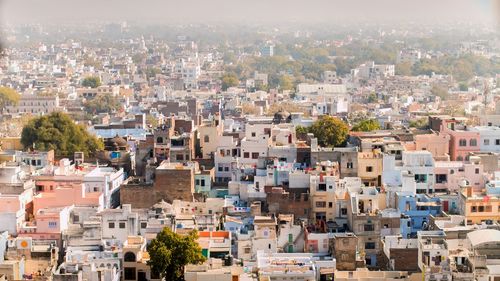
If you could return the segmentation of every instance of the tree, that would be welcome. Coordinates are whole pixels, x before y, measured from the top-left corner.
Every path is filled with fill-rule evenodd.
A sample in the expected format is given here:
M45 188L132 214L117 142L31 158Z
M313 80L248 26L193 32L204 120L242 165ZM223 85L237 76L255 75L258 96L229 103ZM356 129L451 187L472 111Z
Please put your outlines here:
M239 81L237 75L234 73L226 73L222 78L222 90L226 91L228 88L237 86L239 85Z
M310 127L309 132L313 133L316 138L318 139L318 143L322 146L329 147L341 146L346 142L348 135L349 129L346 123L339 119L335 117L325 115L321 117Z
M199 264L205 261L206 259L202 254L202 250L196 240L198 236L196 230L192 231L186 235L181 235L174 232L168 228L164 228L151 242L147 250L150 257L148 264L151 268L152 271L158 274L167 281L178 281L183 280L184 268L186 264Z
M253 104L251 103L245 103L241 105L242 112L243 114L248 115L258 115L259 113L259 108Z
M152 128L156 128L158 126L159 122L158 118L150 114L149 113L146 117L146 122L148 126L149 124Z
M414 120L410 120L409 125L410 128L424 129L428 128L428 118L427 118L423 117L425 118L421 118Z
M87 88L88 87L92 88L96 88L100 86L101 84L100 78L95 76L89 76L91 77L86 77L82 82L82 86Z
M35 147L36 149L44 151L53 149L58 156L70 156L79 151L84 152L85 155L92 155L97 151L103 149L103 142L89 133L83 125L75 123L67 114L60 112L53 112L51 114L32 119L23 128L21 135L21 142L25 148Z
M299 126L296 127L296 134L299 135L304 135L308 134L309 131L307 127L304 127L299 125Z
M293 88L293 83L291 77L287 75L284 75L280 77L279 82L280 88L283 90L292 90Z
M0 112L6 106L10 104L17 104L20 98L20 95L14 89L6 87L0 87Z
M378 98L376 94L375 93L371 93L367 98L367 102L369 103L373 103L378 102Z
M449 94L448 95L448 90L441 86L437 85L433 85L431 89L431 93L432 95L437 96L441 98L441 100L445 100L447 99Z
M468 91L468 84L465 82L461 82L460 81L459 86L460 91Z
M271 105L268 109L266 113L267 116L274 116L274 114L280 111L286 111L290 113L298 112L302 112L305 116L309 116L309 112L302 107L297 104L298 103L288 102L284 102L280 103L275 103Z
M374 119L366 119L357 123L353 126L351 130L354 131L371 132L369 131L379 130L380 128L380 126L378 122Z
M412 66L410 62L406 62L402 63L396 64L395 69L396 75L407 76L411 76L412 74Z
M119 110L122 105L119 100L115 97L111 95L107 94L97 94L95 98L89 100L84 103L84 107L86 112L93 114L104 113L108 113Z

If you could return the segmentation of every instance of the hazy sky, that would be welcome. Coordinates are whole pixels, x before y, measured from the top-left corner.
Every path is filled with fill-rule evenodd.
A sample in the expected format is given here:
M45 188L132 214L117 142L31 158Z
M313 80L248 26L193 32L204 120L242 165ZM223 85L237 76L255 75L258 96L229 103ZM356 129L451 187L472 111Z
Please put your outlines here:
M178 23L207 22L275 22L279 23L288 22L341 22L350 20L377 21L390 19L395 20L408 20L426 22L438 20L443 21L460 19L470 21L491 21L495 19L495 13L499 13L500 5L494 7L493 3L499 0L343 0L339 1L335 0L0 0L0 17L3 23L17 23L78 22L82 23L98 20L120 21L129 20L147 23L165 23L174 22Z

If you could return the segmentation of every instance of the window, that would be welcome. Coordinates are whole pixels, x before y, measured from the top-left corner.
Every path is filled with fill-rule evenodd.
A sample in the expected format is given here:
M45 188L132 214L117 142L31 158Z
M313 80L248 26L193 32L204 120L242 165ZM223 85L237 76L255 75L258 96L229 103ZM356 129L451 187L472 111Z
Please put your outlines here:
M57 226L57 222L52 222L52 221L48 223L49 228L56 228Z
M252 159L258 159L259 155L259 153L257 152L253 152L252 155Z
M353 163L351 162L347 162L347 169L353 169Z
M415 174L415 181L418 183L426 183L427 181L427 175L425 174Z
M341 215L345 215L343 216L347 215L347 208L341 208Z
M475 174L479 174L480 173L480 169L479 168L475 168Z
M205 186L205 179L201 179L201 184L199 185L204 186Z
M255 131L254 133L253 131L251 134L252 137L255 137L256 135Z
M471 146L477 146L477 140L475 139L470 139L469 144Z
M471 208L471 212L477 212L477 207L476 206L472 206Z
M141 228L144 229L147 227L147 222L141 222Z
M108 226L110 229L114 229L115 227L115 223L114 222L110 222L109 221Z
M447 183L447 175L445 174L436 174L436 183L438 184Z
M365 245L365 249L375 249L376 245L376 243L374 242L366 242Z
M205 135L204 138L204 142L209 142L209 135Z
M500 145L500 139L496 139L495 141L495 145Z
M333 202L329 202L328 205L329 208L333 208Z
M161 137L157 137L156 142L159 143L163 143L163 138Z
M184 159L184 155L182 154L177 154L176 156L176 160L179 161L185 160Z
M195 183L196 185L200 185L200 180L198 179L196 179Z
M318 202L316 202L316 207L321 208L325 208L326 206L326 202L322 201Z
M372 172L373 171L373 167L371 166L367 166L366 168L366 172Z
M374 225L372 224L364 224L364 231L374 231Z
M484 206L479 206L478 209L479 212L484 212L485 210Z
M125 222L120 222L119 224L119 228L122 229L126 228L125 227Z
M459 142L459 146L462 147L463 147L467 146L467 141L464 139L460 139Z
M250 156L249 152L244 152L244 158L250 158Z
M224 166L218 166L218 171L221 172L222 172L224 168L222 167Z
M124 261L127 262L135 262L136 260L136 255L132 252L126 252L124 255Z
M224 167L224 171L227 172L229 171L229 167Z
M483 144L485 145L489 145L490 144L490 140L488 139L484 139Z

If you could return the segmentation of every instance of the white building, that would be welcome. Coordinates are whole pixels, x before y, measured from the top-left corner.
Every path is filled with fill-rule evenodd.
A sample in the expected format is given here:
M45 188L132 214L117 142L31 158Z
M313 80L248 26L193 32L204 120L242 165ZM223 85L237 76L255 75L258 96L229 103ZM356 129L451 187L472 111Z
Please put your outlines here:
M257 266L259 277L266 277L272 280L289 281L293 280L304 281L318 281L321 274L320 269L322 268L335 269L335 260L314 261L312 254L308 253L267 253L260 251L257 255Z
M395 65L378 65L371 61L366 63L359 66L358 68L351 70L351 75L353 78L356 77L363 79L385 78L395 76Z
M83 179L84 185L85 183L86 192L101 192L103 195L105 204L105 208L116 208L119 204L119 194L115 192L117 192L120 186L123 182L125 177L124 175L124 171L121 167L118 171L111 167L97 167L91 171L84 176Z
M404 49L399 52L397 56L397 63L409 63L413 65L414 64L419 61L420 61L421 57L421 53L419 50L411 49Z
M479 127L474 127L469 130L479 132L480 136L479 146L481 152L500 152L500 127L490 126L477 126Z
M116 239L122 242L125 242L129 236L134 236L145 230L147 226L147 211L133 210L132 209L130 204L125 204L119 209L107 209L100 212L97 215L101 217L102 239Z

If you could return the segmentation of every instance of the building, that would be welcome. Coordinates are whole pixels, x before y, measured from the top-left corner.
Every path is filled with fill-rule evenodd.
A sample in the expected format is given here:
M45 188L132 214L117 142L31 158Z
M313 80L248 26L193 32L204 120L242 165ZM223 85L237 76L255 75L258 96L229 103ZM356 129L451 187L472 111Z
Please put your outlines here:
M176 199L192 202L195 189L195 174L198 170L198 166L196 162L190 162L186 164L176 163L171 163L164 161L157 167L156 167L150 175L144 178L136 178L132 177L124 181L120 189L120 200L121 204L130 204L135 208L148 208L152 205L162 200L172 202Z
M20 99L16 105L11 105L7 106L4 110L4 114L19 115L25 114L40 115L44 115L49 114L55 111L62 111L63 107L60 106L59 99L58 95L50 96L46 96L27 94L21 94Z

